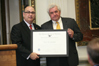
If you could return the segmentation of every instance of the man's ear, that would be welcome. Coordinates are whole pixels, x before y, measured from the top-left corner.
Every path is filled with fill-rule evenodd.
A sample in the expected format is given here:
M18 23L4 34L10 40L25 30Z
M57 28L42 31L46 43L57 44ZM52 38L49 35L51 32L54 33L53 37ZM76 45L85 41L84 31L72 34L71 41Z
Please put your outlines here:
M92 65L90 66L94 66L94 65L89 55L88 56L88 62Z

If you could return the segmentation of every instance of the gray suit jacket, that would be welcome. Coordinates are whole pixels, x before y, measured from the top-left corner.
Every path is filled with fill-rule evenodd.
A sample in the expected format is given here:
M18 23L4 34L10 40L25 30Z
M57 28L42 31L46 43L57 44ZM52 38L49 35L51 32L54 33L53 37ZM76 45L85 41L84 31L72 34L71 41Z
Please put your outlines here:
M80 30L75 20L70 18L62 18L63 28L65 30L67 30L69 28L73 30L74 32L74 34L73 39L69 37L69 57L47 57L47 66L77 66L79 62L78 58L78 54L76 49L75 42L79 41L83 39L83 35ZM44 29L53 29L52 22L52 20L49 21L41 25L41 28Z

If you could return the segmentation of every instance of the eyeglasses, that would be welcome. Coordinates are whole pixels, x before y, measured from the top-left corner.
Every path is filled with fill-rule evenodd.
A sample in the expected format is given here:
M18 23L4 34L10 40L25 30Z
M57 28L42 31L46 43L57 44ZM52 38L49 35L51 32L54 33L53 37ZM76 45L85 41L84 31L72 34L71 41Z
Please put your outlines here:
M35 12L23 12L28 14L32 13L30 14L35 14Z

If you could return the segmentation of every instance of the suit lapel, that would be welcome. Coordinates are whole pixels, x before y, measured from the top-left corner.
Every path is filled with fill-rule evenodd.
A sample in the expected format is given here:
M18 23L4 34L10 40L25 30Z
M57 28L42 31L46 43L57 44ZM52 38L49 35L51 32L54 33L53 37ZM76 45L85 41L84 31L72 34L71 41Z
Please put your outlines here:
M48 27L49 29L53 29L53 26L52 21L53 20L49 21Z
M22 25L24 28L23 27L24 31L25 33L26 31L27 35L30 35L30 30L27 25L26 25L24 21L23 20Z
M66 29L66 31L68 27L66 19L63 19L62 17L63 29Z
M33 24L35 31L37 28L35 24L34 24Z
M37 30L38 29L37 25L33 23L34 29Z

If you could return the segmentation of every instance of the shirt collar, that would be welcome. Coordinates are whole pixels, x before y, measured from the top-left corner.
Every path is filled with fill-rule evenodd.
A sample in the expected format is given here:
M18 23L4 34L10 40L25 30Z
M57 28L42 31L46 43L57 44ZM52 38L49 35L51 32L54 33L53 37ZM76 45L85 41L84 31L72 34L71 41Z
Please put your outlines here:
M26 26L30 26L30 24L24 20L24 22L28 25ZM32 24L31 24L32 26L34 25Z
M62 20L60 17L59 19L60 20L56 21L60 23ZM52 20L52 21L55 25L56 23L57 22Z

